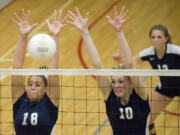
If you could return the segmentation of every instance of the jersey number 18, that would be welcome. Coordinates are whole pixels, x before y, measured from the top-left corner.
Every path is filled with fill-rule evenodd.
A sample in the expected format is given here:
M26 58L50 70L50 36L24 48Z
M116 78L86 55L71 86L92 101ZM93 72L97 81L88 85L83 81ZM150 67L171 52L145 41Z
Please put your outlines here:
M30 121L31 125L37 125L38 117L38 113L32 113L30 117ZM27 120L29 113L24 113L24 117L23 120L22 125L27 125Z

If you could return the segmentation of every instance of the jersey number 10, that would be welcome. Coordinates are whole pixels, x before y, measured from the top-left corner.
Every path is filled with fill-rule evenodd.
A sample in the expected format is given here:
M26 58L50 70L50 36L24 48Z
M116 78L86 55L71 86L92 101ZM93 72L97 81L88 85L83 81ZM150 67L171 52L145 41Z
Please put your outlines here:
M131 120L129 119L133 119L133 111L131 107L127 107L125 108L119 108L120 114L120 119L126 119L124 118Z

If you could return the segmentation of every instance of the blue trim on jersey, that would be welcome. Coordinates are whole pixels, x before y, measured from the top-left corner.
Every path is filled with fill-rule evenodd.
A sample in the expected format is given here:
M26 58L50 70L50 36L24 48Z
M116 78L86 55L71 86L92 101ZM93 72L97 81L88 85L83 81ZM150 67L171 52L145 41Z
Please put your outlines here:
M46 93L44 95L42 99L38 102L30 102L28 98L26 93L24 93L16 102L13 106L13 112L14 124L16 135L50 135L53 128L57 120L58 116L58 107L55 107L54 105L49 98Z
M115 95L113 90L112 90L107 100L105 101L106 105L106 112L110 122L111 126L113 130L113 135L146 135L146 128L148 116L150 112L149 100L144 101L134 90L133 91L130 97L129 102L125 106L121 104L120 99Z
M160 59L158 58L154 47L152 46L146 49L142 50L139 54L140 58L144 61L148 61L151 65L153 69L169 70L172 69L180 69L180 61L179 63L180 57L180 47L172 44L166 44L166 48L164 56ZM157 92L169 97L180 96L180 77L161 76L160 76L160 81L159 86L157 86L156 90Z

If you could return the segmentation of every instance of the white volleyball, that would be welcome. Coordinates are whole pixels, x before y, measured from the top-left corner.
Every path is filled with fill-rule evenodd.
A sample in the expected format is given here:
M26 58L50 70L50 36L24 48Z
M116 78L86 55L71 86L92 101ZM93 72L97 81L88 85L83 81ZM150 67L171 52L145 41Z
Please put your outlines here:
M54 39L52 37L45 33L35 34L29 41L28 44L28 51L30 56L37 60L44 61L48 60L53 57L54 53L55 55L56 47L56 43Z

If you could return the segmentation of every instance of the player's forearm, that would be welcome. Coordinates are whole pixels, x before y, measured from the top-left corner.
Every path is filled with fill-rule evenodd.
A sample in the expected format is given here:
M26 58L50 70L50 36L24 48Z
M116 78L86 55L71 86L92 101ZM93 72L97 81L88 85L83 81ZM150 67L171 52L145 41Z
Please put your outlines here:
M56 51L54 55L51 59L49 66L50 69L57 69L59 65L58 66L59 60L59 37L57 36L53 36L54 41L55 39L56 45Z
M86 31L85 29L82 33L83 40L85 44L85 46L87 50L93 65L96 67L94 68L99 68L99 69L103 68L103 67L100 60L97 50L93 42L89 32L87 28Z
M122 56L122 60L123 62L126 66L126 68L133 68L133 61L131 52L127 42L124 36L124 34L121 30L121 32L116 32L116 34L118 38L120 49Z
M13 67L14 68L22 68L24 63L26 49L28 36L26 35L20 35L17 45L14 56Z

